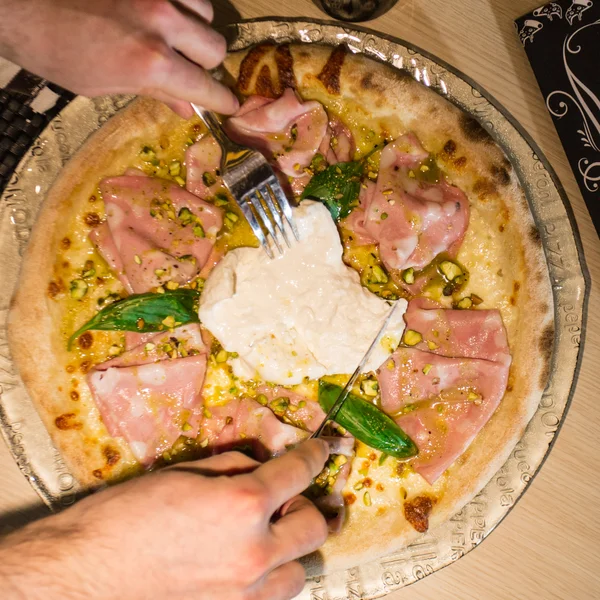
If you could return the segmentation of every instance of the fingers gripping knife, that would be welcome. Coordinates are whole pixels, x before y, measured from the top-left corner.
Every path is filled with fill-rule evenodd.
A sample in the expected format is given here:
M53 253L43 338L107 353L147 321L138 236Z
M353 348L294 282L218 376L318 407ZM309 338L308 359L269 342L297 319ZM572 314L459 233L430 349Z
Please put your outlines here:
M295 237L299 241L298 231L294 222L289 202L272 168L261 153L233 142L227 135L215 114L200 107L192 104L194 110L212 134L222 150L220 173L225 185L242 211L255 235L270 258L273 258L271 240L280 254L284 252L278 237L279 233L289 248L290 241L285 225L286 221Z

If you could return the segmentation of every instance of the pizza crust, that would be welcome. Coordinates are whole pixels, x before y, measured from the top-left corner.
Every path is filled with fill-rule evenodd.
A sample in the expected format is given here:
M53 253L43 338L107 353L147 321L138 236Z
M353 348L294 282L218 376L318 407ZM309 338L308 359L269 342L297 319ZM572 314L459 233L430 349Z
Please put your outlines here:
M371 135L393 137L412 130L427 150L436 154L441 167L468 196L475 216L458 258L471 270L468 293L486 291L483 308L500 308L506 326L513 359L509 377L509 388L495 414L464 454L431 489L418 475L400 477L384 464L378 471L386 488L377 498L386 500L384 510L355 501L349 508L349 518L341 534L331 537L322 549L305 560L309 576L365 563L405 545L419 535L404 516L404 492L409 500L422 493L435 501L429 521L430 529L450 518L481 489L507 459L537 407L548 378L553 340L552 295L540 239L516 176L506 156L477 122L406 74L364 57L318 45L266 46L229 55L225 65L225 80L233 85L239 80L244 94L278 95L286 85L295 85L303 98L319 100L351 127L360 148L375 143ZM159 103L149 100L137 100L102 127L67 165L43 205L24 259L22 272L9 317L9 338L13 356L23 379L58 448L84 489L104 482L91 472L107 465L107 446L117 451L121 458L118 467L106 470L106 480L127 476L137 467L127 446L109 437L87 392L82 392L73 422L81 422L81 428L68 431L56 429L56 416L73 411L73 404L66 396L70 376L63 366L73 360L66 352L64 342L56 333L56 304L45 291L54 276L56 252L69 226L66 214L81 215L100 178L120 174L132 162L142 143L182 124L181 120Z

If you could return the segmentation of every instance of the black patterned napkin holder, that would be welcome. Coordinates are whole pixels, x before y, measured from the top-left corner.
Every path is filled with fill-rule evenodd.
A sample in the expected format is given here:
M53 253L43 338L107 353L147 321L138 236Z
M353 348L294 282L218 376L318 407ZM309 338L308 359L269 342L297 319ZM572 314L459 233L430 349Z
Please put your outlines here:
M523 44L545 100L546 106L551 115L597 231L600 233L600 66L600 0L559 0L540 7L515 21L520 39Z

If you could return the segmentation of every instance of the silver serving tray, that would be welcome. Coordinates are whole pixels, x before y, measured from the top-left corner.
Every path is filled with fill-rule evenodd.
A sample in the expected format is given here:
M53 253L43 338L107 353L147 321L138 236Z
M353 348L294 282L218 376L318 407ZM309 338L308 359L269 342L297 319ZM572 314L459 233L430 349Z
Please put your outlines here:
M416 542L385 558L339 573L310 579L300 597L307 600L364 599L378 598L421 579L455 561L477 546L507 515L535 476L551 449L574 392L583 346L589 280L573 215L560 181L533 141L508 112L474 82L445 63L408 43L364 29L319 21L261 19L232 25L226 28L231 50L238 50L262 41L345 44L354 52L361 53L405 71L476 118L504 150L516 170L541 236L553 289L555 312L555 333L551 377L538 408L524 434L501 469L471 502L444 524L422 536ZM54 510L70 505L82 490L57 451L11 361L6 335L6 318L24 250L41 203L65 163L76 153L88 137L132 99L128 97L104 97L92 99L77 97L49 124L24 157L0 198L0 262L2 269L0 292L0 428L16 462L42 499Z

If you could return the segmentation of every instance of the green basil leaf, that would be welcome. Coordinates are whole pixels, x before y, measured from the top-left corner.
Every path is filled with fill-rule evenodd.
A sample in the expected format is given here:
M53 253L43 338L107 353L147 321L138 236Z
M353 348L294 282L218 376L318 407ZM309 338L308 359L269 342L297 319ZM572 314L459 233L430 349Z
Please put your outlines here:
M313 176L302 193L301 200L308 198L318 200L324 203L335 220L339 220L349 215L351 211L357 204L364 165L363 160L352 162L343 162L332 165Z
M132 295L120 301L115 302L105 307L71 336L68 341L69 351L74 340L86 331L95 330L133 331L142 333L160 331L167 328L162 321L172 316L174 322L182 324L199 322L197 311L198 299L200 295L199 291L188 289L180 289L161 293L148 293Z
M418 455L418 449L412 440L389 416L374 405L353 394L349 394L337 415L336 422L347 430L359 440L371 447L397 458L404 459ZM342 391L340 386L319 380L318 402L326 413L330 410Z

